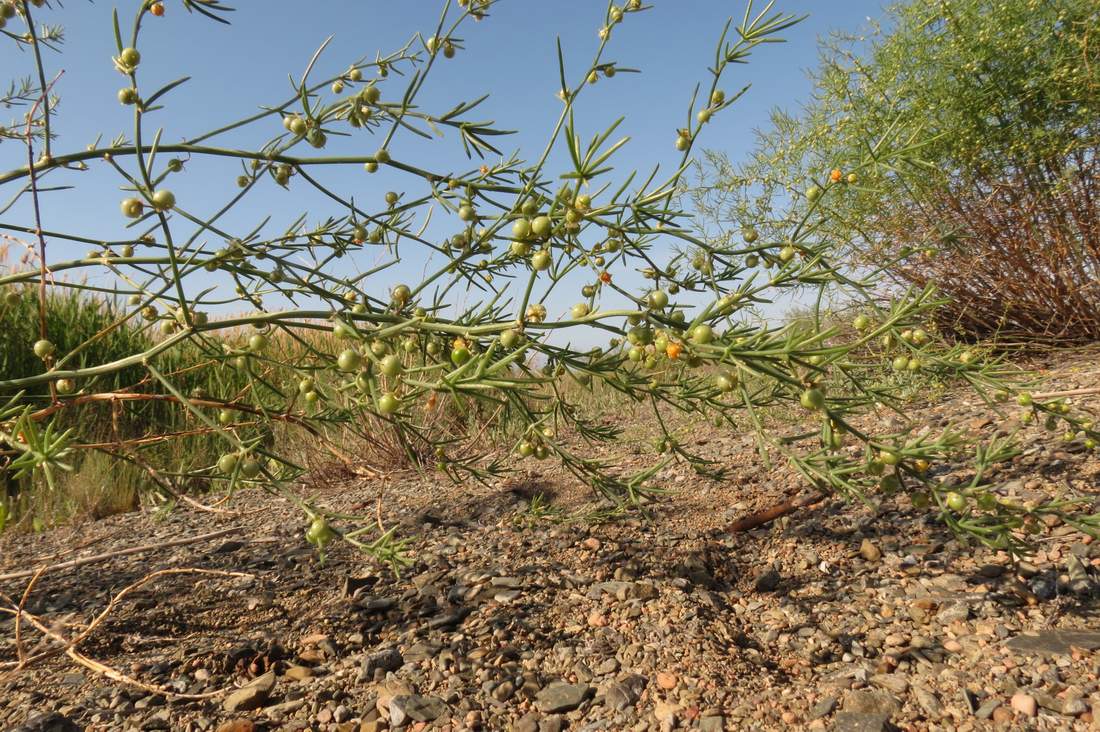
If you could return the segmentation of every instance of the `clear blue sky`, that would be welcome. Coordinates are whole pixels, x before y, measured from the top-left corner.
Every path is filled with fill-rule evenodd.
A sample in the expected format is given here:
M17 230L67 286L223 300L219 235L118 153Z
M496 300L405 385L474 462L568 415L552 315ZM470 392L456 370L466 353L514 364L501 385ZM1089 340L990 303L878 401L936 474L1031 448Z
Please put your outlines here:
M287 75L299 76L309 58L327 35L335 36L316 68L318 78L344 70L353 60L398 48L416 32L432 33L441 4L435 0L316 0L307 3L278 0L236 0L229 27L186 13L178 0L165 0L166 16L149 20L142 34L140 80L146 92L185 73L193 79L166 97L167 108L149 118L163 129L164 142L182 139L256 111L260 105L280 102L291 94ZM496 139L506 154L519 147L526 159L537 156L559 112L555 41L561 37L572 82L591 58L606 5L601 0L503 0L485 22L467 24L461 34L467 48L434 70L420 99L436 113L486 92L493 94L475 115L524 134ZM605 59L643 71L604 79L582 96L577 116L586 137L621 115L627 116L619 131L633 139L616 157L617 177L632 169L675 165L675 128L682 126L693 85L707 78L717 36L726 17L744 12L741 0L656 0L648 12L630 15L617 29ZM810 17L784 34L789 42L758 48L748 65L732 68L722 86L731 91L750 81L753 87L738 104L716 117L699 144L726 151L735 161L751 148L754 128L766 125L770 108L798 106L811 91L804 72L816 63L818 38L833 29L856 31L882 12L880 0L779 0L776 9ZM115 100L124 79L112 66L111 2L70 0L63 9L38 9L37 21L66 27L63 54L46 54L48 74L65 70L55 89L62 97L54 152L79 151L101 134L104 143L119 134L132 135L132 111ZM44 226L111 240L126 236L117 179L94 162L92 172L59 174L51 182L78 184L76 190L46 194L43 200ZM345 214L298 182L287 193L269 183L257 190L225 225L243 234L270 212L279 225L307 210L312 221ZM235 192L236 166L196 162L169 181L181 206L200 215L208 215ZM416 180L387 173L368 175L358 165L327 170L319 177L372 210L380 209L385 190L425 190ZM394 156L438 170L462 164L456 137L425 146L404 135L390 147ZM379 140L363 134L330 142L326 153L371 154ZM30 72L29 56L3 42L0 67L11 76ZM273 120L245 135L222 139L223 144L255 146L282 130ZM406 248L404 270L387 274L379 292L401 276L415 282L425 265ZM26 150L12 140L0 144L0 169L24 165ZM50 260L80 254L88 247L54 243ZM19 205L0 218L7 222L29 224L28 207ZM126 36L136 1L117 3ZM383 87L383 97L404 88L395 78ZM349 268L370 266L367 260L347 263ZM569 306L568 297L553 305Z

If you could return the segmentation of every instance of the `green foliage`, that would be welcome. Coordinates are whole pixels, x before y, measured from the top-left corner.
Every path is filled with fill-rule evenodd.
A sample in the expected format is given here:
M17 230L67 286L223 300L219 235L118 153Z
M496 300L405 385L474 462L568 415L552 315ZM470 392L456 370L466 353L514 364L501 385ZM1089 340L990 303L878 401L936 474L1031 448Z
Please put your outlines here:
M825 184L832 169L856 173L859 181L838 205L838 223L849 228L867 223L870 214L894 203L907 204L923 190L939 190L951 180L1010 178L1019 173L1044 176L1046 170L1055 179L1064 174L1062 164L1074 151L1093 149L1100 138L1100 48L1088 38L1100 19L1100 9L1090 0L921 0L891 5L885 20L863 36L837 35L823 45L820 66L813 74L815 96L802 110L773 112L772 128L759 135L757 148L747 166L735 166L716 153L711 159L719 188L738 191L737 206L743 220L766 217L778 191L802 192L813 183ZM910 156L901 167L868 155L880 146L919 145L919 156Z
M0 376L0 392L17 395L0 419L0 439L48 481L74 450L89 449L138 464L165 490L263 488L299 505L306 519L306 538L321 550L337 538L398 566L406 544L372 517L334 516L291 487L304 471L285 432L298 429L322 449L327 426L348 424L459 480L496 478L516 469L518 459L554 460L611 504L604 516L637 507L665 492L657 477L674 460L717 479L724 471L678 438L667 416L677 413L736 429L751 424L763 460L787 459L814 486L856 499L901 489L941 496L954 486L933 481L921 466L972 449L949 430L937 436L864 432L854 426L859 415L881 407L901 409L895 385L865 378L889 357L906 369L967 381L981 394L1009 395L1015 373L955 345L936 346L923 325L939 303L928 289L915 288L886 303L874 298L875 271L854 273L838 262L834 207L847 194L844 183L821 181L746 234L703 235L678 200L695 145L714 115L725 113L742 92L725 93L726 74L799 19L748 3L742 19L723 26L704 81L690 97L686 126L669 136L682 164L665 177L613 176L619 119L603 130L585 132L575 110L594 93L592 78L615 76L607 51L621 24L638 22L643 3L608 4L592 59L579 65L559 56L561 113L549 124L546 144L534 158L500 152L505 131L471 116L480 99L436 112L421 95L426 76L463 49L462 24L487 18L493 2L472 0L446 5L430 38L420 34L390 54L368 54L328 75L322 46L283 100L267 101L257 113L188 138L162 112L183 79L155 89L145 83L158 51L143 44L144 23L169 22L140 3L127 38L117 17L114 66L127 86L118 101L134 108L134 128L103 147L61 152L47 131L54 106L26 98L31 131L23 140L36 163L0 173L0 185L37 201L44 175L56 186L92 160L110 166L122 185L117 236L76 261L47 263L49 272L90 277L59 280L32 269L0 275L0 285L27 299L42 286L87 293L95 275L116 283L127 309L105 308L84 334L62 340L46 316L23 344L21 374ZM592 454L593 443L620 441L623 429L589 409L597 388L645 406L659 434L647 468ZM225 224L225 213L273 186L322 193L332 208L279 227L266 218L245 232ZM172 413L146 416L144 437L93 445L94 421L66 423L66 412L97 402ZM170 189L179 175L216 179L203 164L228 158L241 162L223 208L205 214ZM435 169L440 158L398 159L397 135L450 139L475 160L465 170ZM333 166L359 166L392 185L381 201L365 201L327 186L323 172ZM756 307L799 293L816 294L812 317L783 325L759 319ZM909 164L911 147L893 138L877 142L849 164L856 170ZM4 225L30 238L43 259L46 239L88 243L79 232L44 224L35 206L32 220ZM514 438L513 455L491 448L482 429L456 435L439 430L441 413L465 425L500 419L500 430ZM764 428L769 411L800 408L819 428L793 441ZM825 321L822 304L839 294L854 301L864 320L852 330ZM355 135L372 154L333 155L320 152L336 135ZM36 77L46 78L38 34L7 38L29 48ZM564 315L553 312L554 298L572 283L580 284L580 300ZM426 263L419 282L394 282L402 257ZM981 540L1010 550L1019 544L1005 521ZM568 345L580 328L605 334L603 346L583 349ZM229 8L210 0L192 0L187 8L223 21ZM125 340L91 358L92 330ZM622 284L636 271L649 281L640 293ZM171 450L194 440L210 441L211 450ZM997 505L999 513L1026 514L1031 508ZM25 2L22 20L31 32L37 27Z
M897 127L925 141L920 156L941 173L967 178L979 175L1000 178L1059 159L1075 149L1094 147L1100 138L1100 49L1089 43L1090 32L1100 23L1100 8L1090 0L939 0L893 4L882 26L873 29L866 53L857 38L837 38L824 51L821 68L814 76L816 96L799 123L805 134L801 142L811 157L805 167L820 174L833 168L849 169L862 159L867 140L880 140Z
M1096 319L1079 317L1096 309L1095 296L1082 291L1097 275L1096 236L1087 223L1096 216L1096 151L1100 136L1100 48L1089 36L1100 20L1100 7L1090 0L918 0L891 5L885 19L862 36L836 35L823 46L820 67L813 73L814 97L802 110L773 112L771 128L761 132L751 158L736 165L719 152L708 153L704 180L695 192L699 207L712 219L733 219L772 235L789 222L786 200L803 197L816 185L844 189L827 203L831 214L820 221L821 235L835 238L853 265L885 269L894 281L917 287L935 286L951 301L938 320L970 338L1008 333L1026 339L1088 339L1100 332ZM1073 293L1073 303L1060 302L1056 293ZM883 156L881 151L905 149L906 155Z

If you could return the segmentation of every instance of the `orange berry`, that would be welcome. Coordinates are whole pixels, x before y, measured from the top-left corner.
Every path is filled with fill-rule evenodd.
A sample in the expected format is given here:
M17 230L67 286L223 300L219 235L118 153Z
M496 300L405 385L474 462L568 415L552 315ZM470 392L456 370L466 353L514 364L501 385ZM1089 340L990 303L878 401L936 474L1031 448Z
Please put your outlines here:
M830 180L832 183L836 183L840 182L842 175L841 171L838 169L833 169L830 175Z
M612 278L609 272L605 271L599 275L600 281L606 284L610 283Z
M164 15L165 9L163 3L158 2L153 4L150 8L150 12L155 16L160 17Z
M672 342L667 345L666 350L666 354L669 359L678 359L683 349L682 345L678 343Z

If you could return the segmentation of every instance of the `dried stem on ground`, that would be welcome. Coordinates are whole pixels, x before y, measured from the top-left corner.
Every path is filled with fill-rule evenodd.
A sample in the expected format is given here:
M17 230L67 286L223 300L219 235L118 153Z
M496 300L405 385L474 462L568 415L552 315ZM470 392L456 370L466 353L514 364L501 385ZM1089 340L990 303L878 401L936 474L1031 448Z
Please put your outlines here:
M50 567L42 567L37 570L17 606L7 594L0 593L0 597L12 607L0 610L15 615L16 644L19 657L18 661L0 665L16 672L23 670L29 663L63 652L80 665L118 682L134 686L149 692L173 698L199 700L220 696L224 690L199 694L186 694L145 683L84 655L76 650L77 645L86 640L128 594L160 577L184 574L199 574L223 577L252 578L252 574L194 568L172 568L152 572L124 588L113 596L104 610L100 612L86 628L70 640L42 621L40 617L25 610L25 604L38 579ZM22 648L20 634L20 621L24 619L49 638L59 642L62 646L27 657ZM124 551L114 553L118 555L128 553Z
M235 526L196 536L124 549L72 560L32 570L24 570L0 575L0 582L34 576L48 570L57 570L68 569L120 557L143 553L159 549L180 546L217 538L240 532L243 528Z

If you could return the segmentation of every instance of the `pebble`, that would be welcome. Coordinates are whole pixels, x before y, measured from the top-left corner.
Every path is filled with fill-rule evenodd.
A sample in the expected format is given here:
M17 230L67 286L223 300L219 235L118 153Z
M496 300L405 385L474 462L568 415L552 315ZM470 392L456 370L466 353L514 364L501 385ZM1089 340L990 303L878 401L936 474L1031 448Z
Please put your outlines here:
M389 702L390 722L391 727L399 727L405 724L410 720L418 722L430 722L448 713L448 706L441 698L433 696L407 695L394 696Z
M859 551L861 556L868 562L876 562L880 560L882 556L881 550L869 539L865 538L862 542Z
M313 670L308 667L296 665L290 665L283 674L288 678L293 680L302 681L311 678L313 675Z
M255 679L245 686L229 694L223 702L224 709L229 712L254 710L264 705L275 685L275 673L271 671Z
M1037 715L1038 711L1038 705L1035 697L1025 693L1017 693L1012 696L1010 703L1012 710L1028 717L1033 717Z
M571 684L563 682L554 682L536 694L536 703L540 711L547 714L572 711L580 706L589 696L592 692L592 687L587 684Z

